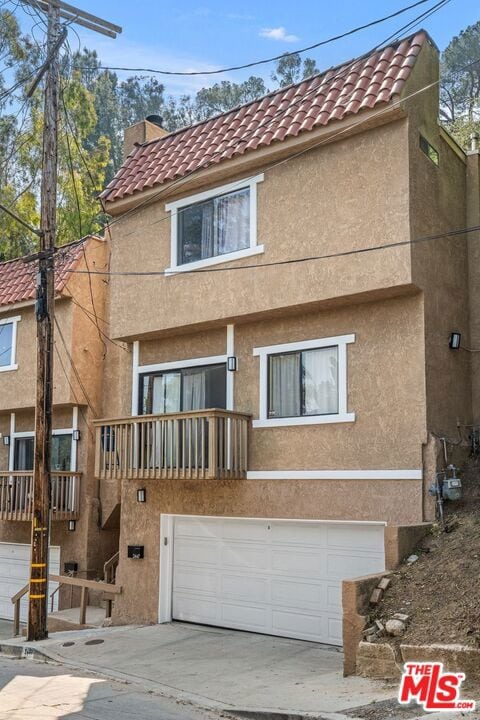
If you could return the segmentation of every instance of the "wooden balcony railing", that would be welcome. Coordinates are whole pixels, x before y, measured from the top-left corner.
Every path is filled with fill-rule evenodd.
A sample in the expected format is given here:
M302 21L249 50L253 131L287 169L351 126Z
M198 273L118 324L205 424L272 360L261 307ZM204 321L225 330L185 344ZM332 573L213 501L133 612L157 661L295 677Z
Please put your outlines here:
M218 409L206 410L157 415L148 415L96 421L96 455L95 474L98 479L177 479L246 478L248 452L247 439L250 415Z
M30 521L32 517L33 487L33 471L8 471L0 473L0 520L15 521ZM52 520L62 520L79 519L79 494L81 473L71 472L67 473L59 472L52 472L51 500Z

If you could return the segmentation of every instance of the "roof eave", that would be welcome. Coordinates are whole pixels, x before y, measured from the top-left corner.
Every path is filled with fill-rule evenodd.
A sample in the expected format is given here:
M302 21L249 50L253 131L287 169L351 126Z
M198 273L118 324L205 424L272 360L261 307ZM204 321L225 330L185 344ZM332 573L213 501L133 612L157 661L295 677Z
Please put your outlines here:
M306 131L294 137L251 150L243 154L211 165L207 168L195 170L190 175L172 180L112 201L105 200L105 209L112 216L121 215L139 205L144 206L160 200L169 200L176 196L184 196L199 187L208 184L213 184L219 179L235 176L247 171L264 167L277 160L311 150L322 145L345 139L354 135L385 124L406 116L405 108L401 99L397 97L393 101L356 114L310 131Z

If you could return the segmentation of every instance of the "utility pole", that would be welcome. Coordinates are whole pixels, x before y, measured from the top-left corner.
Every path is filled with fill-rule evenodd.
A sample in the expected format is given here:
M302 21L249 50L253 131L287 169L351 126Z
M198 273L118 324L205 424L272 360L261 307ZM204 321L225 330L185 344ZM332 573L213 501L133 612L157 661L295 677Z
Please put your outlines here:
M33 477L33 509L31 543L31 565L27 640L34 641L45 639L48 635L47 625L48 576L50 521L52 418L53 396L53 348L55 300L55 270L54 261L56 234L58 141L59 50L67 34L66 28L61 26L61 18L65 19L114 38L121 28L58 0L23 0L27 4L48 13L47 43L47 58L29 90L30 96L45 74L45 87L41 193L40 249L38 261L36 315L37 321L37 363L34 472Z
M31 546L31 567L29 601L28 631L27 636L29 641L41 640L47 637L48 562L50 523L50 481L53 385L53 339L55 287L54 260L56 231L58 127L58 50L52 54L46 71L42 163L41 197L40 250L38 263L36 315L37 319L37 364L35 426L35 444L33 486L33 508ZM61 31L58 4L51 2L48 9L47 53L49 57L56 45Z

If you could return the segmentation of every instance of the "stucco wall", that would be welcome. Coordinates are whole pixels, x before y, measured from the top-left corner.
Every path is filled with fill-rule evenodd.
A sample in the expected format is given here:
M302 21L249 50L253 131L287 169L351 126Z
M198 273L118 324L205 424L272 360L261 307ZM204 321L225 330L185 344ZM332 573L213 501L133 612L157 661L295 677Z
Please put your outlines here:
M449 333L454 330L462 332L464 345L469 346L468 268L467 235L439 238L411 245L413 281L425 292L425 321L427 410L429 430L443 436L457 437L457 423L464 425L471 423L471 394L470 357L465 351L453 352L448 347ZM409 103L410 222L412 239L439 234L466 227L466 166L464 154L441 130L438 121L438 85L415 97ZM425 45L418 59L413 80L409 87L409 93L429 83L438 76L438 55L431 46ZM435 165L419 148L420 133L439 151L439 165Z
M425 391L423 368L423 302L421 294L292 317L235 325L235 349L239 368L235 375L235 408L258 416L259 364L251 350L258 346L351 333L356 334L356 342L348 347L348 409L358 414L355 423L258 429L250 429L248 470L359 469L422 469L422 445L426 440ZM287 478L283 480L203 481L124 481L122 485L122 507L120 543L121 560L118 579L124 588L124 595L116 601L115 617L118 622L139 621L156 622L158 609L159 525L160 513L324 519L376 520L399 524L416 524L423 520L423 488L421 480L296 480ZM226 327L221 334L219 330L140 344L140 358L142 362L168 361L226 353ZM128 560L126 554L129 543L145 545L145 559L141 561ZM139 504L136 500L137 487L147 487L147 503ZM112 396L111 413L115 416L115 402ZM124 393L130 378L128 374L123 385Z
M408 183L407 120L398 121L312 150L279 166L264 168L265 178L258 186L258 243L265 245L265 253L219 267L248 266L372 246L404 239L408 232ZM133 339L143 335L165 333L176 329L224 322L228 318L247 317L325 300L410 284L409 248L400 247L385 251L297 264L191 275L131 277L115 276L111 277L111 336ZM117 219L112 228L112 271L162 271L170 266L170 216L165 211L165 200L161 200Z

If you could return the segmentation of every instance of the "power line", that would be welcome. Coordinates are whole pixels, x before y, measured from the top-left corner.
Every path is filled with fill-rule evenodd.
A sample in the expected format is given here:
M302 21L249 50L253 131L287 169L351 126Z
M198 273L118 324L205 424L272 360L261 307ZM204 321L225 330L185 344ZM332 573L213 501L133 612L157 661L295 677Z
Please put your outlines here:
M267 64L288 57L301 54L326 45L382 23L400 15L418 6L430 1L431 0L420 0L410 5L404 7L395 12L351 29L340 34L315 43L311 45L298 50L284 53L272 57L243 64L213 70L197 71L172 71L152 68L111 66L90 67L78 66L74 66L78 69L89 70L107 70L118 71L141 72L170 76L186 76L215 75L249 68L260 65Z
M327 78L319 88L315 87L309 90L282 110L277 109L273 115L254 128L251 133L244 136L227 148L230 150L248 142L260 129L268 126L279 118L286 115L295 107L304 102L305 98L314 93L318 94L319 90L324 90L324 86L332 83L348 73L355 65L381 49L397 34L424 20L426 16L433 14L448 4L452 0L440 0L436 4L407 24L403 26L380 43L360 56L337 68L338 72ZM155 193L107 224L109 227L126 218L137 213L145 206L149 205L167 193L171 192L177 185L182 186L193 175L213 165L215 158L224 153L226 149L222 148L211 155L208 161L201 166L197 166L176 180L172 181L167 188L161 188ZM204 124L215 119L214 117L199 124ZM233 110L229 110L222 115L227 115ZM434 82L431 86L438 84L440 80ZM404 97L399 103L406 101ZM278 90L271 94L278 94ZM339 131L338 135L346 131ZM362 119L357 124L363 123ZM165 221L170 216L165 216ZM386 110L382 109L379 114ZM411 97L418 93L413 93ZM304 153L300 152L297 156ZM245 182L245 178L241 182Z
M79 409L85 424L90 434L92 440L94 440L94 435L86 416L83 410L82 405L83 403L79 400L63 362L63 361L57 346L57 344L54 340L54 347L63 372L71 391Z
M410 245L462 235L480 231L480 225L470 227L462 228L403 241L387 243L380 245L354 249L334 253L262 263L243 265L238 265L230 267L211 267L177 271L109 271L90 271L98 275L143 277L180 275L238 271L295 264L313 261L343 257ZM65 272L76 274L85 274L89 271L75 270L68 270Z
M90 399L82 380L79 372L75 364L66 342L62 331L58 322L57 318L55 316L54 320L55 326L61 339L65 352L67 355L79 386L90 409L96 417L97 413Z

